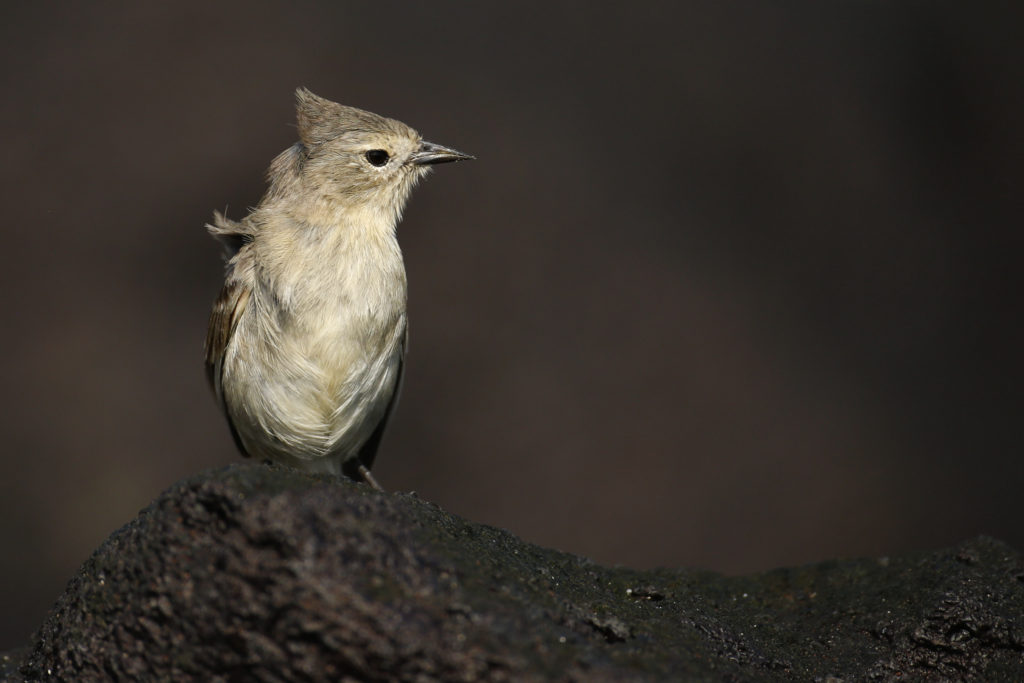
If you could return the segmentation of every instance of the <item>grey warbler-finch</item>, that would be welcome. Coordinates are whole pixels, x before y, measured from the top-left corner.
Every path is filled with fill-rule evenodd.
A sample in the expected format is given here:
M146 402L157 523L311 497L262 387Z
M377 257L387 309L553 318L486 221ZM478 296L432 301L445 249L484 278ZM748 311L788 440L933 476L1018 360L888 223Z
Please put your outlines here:
M217 212L207 230L224 244L227 259L225 284L212 309L205 349L207 375L239 449L246 455L275 461L306 471L347 475L381 489L369 472L400 389L407 338L407 281L395 230L411 190L433 165L474 157L421 139L417 132L401 122L323 99L301 87L296 93L299 141L274 159L268 173L269 188L254 210L237 222Z

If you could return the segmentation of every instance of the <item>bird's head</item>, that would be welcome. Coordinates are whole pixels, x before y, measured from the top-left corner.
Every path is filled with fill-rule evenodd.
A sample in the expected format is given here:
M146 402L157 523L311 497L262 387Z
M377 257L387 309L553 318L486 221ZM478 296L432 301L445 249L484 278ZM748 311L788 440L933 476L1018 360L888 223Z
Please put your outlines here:
M297 159L298 181L306 192L316 194L320 199L356 209L369 210L398 219L413 187L435 164L470 159L474 157L443 146L424 141L417 132L402 122L324 99L303 88L296 90L298 131L300 138Z

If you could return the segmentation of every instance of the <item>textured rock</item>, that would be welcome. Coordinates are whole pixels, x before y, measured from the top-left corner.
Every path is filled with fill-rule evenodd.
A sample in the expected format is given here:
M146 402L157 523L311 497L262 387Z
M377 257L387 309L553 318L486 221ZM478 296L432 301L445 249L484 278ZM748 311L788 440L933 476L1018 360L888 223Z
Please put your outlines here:
M26 679L99 680L485 680L939 680L973 678L987 681L1024 680L1024 563L1020 554L994 539L978 538L951 550L888 560L836 561L742 577L687 570L607 569L576 556L532 546L501 530L466 522L410 494L379 494L357 484L248 463L198 476L174 486L100 547L68 585L28 651L13 653L0 670L13 681L18 662Z

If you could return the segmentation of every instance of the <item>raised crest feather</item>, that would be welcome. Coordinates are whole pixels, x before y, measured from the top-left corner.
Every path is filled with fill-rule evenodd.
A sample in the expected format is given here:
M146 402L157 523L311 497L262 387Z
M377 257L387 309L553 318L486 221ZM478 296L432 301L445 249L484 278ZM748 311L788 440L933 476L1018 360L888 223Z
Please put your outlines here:
M337 126L337 120L341 114L341 105L319 97L304 87L300 87L295 92L296 103L297 125L300 139L304 144L312 146L323 142L331 136L332 132Z
M330 101L315 94L301 86L295 92L296 104L297 126L301 142L309 148L322 144L347 132L372 133L387 130L412 131L405 125L374 113Z

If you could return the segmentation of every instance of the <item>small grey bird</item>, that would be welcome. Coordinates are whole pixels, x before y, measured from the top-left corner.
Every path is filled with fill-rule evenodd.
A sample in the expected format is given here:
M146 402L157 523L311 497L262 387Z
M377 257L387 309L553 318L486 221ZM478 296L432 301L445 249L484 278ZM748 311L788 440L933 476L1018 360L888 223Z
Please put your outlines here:
M208 378L226 415L235 441L244 455L273 460L302 470L346 475L381 489L369 471L400 389L407 338L407 277L395 230L411 190L434 164L474 158L469 155L422 140L418 133L401 122L323 99L303 88L296 91L299 141L272 161L268 174L269 188L255 209L239 222L216 213L208 230L225 245L227 256L225 283L212 311L205 348Z

